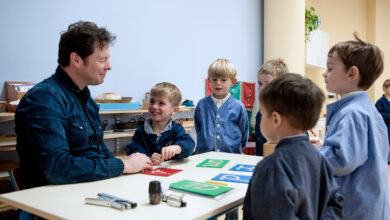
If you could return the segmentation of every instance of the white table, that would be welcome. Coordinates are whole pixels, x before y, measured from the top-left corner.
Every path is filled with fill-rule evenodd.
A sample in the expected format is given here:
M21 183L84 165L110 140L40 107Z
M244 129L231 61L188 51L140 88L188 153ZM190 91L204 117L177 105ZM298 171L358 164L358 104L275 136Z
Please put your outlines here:
M195 181L204 182L209 180L221 173L232 173L240 175L251 175L251 172L230 171L229 169L238 164L257 164L261 159L261 157L217 152L211 152L192 156L186 159L163 162L162 167L184 170L171 176L167 177L154 176L141 174L124 175L110 179L85 183L44 186L0 195L0 201L10 205L48 219L160 219L205 219L224 212L227 210L242 204L248 184L238 183L228 183L228 187L235 187L234 191L229 192L218 199L190 193L185 193L184 199L187 203L187 207L181 208L172 207L162 201L159 205L149 205L149 199L148 188L150 180L158 180L170 183L186 179ZM102 192L103 192L136 202L139 205L134 209L130 209L122 211L108 207L104 207L85 204L85 197L93 197ZM222 168L207 168L195 167L200 163L206 159L219 159L230 160L229 163ZM170 191L177 195L183 192L175 191Z

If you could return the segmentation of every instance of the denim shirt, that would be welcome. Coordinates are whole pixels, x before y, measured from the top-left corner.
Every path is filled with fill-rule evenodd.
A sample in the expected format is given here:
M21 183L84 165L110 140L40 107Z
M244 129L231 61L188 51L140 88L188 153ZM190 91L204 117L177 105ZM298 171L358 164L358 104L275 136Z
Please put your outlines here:
M28 91L22 99L15 115L15 129L17 136L17 151L20 159L22 182L23 186L29 188L49 184L61 184L82 182L105 179L123 174L124 165L121 160L113 156L104 143L98 107L91 97L88 87L80 90L62 68L58 67L55 74L38 84Z

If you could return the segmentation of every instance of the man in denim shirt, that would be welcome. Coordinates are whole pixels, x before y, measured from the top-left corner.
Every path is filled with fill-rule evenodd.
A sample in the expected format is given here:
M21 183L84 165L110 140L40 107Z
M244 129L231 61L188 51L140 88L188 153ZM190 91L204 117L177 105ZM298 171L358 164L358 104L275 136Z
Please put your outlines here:
M29 188L49 184L61 184L83 182L104 179L117 176L123 173L133 173L152 168L152 160L143 154L134 154L122 159L116 158L108 150L104 143L98 107L91 97L87 85L97 85L103 83L107 71L111 70L109 46L116 38L104 28L99 28L93 23L80 21L69 26L67 31L62 33L59 45L58 65L55 74L33 87L21 100L15 116L17 139L17 151L20 157L22 188Z

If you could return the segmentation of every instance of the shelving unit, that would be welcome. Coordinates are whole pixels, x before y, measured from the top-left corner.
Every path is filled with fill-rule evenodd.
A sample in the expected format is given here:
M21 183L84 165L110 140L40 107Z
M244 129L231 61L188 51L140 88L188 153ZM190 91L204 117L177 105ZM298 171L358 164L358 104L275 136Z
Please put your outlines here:
M104 133L104 140L111 139L116 139L115 151L118 152L119 144L119 138L130 138L134 136L135 129L127 132L116 132ZM16 150L16 136L4 136L0 135L0 151ZM149 111L146 109L141 109L139 110L114 111L100 111L99 114L104 115L111 114L115 114L115 120L119 120L120 115L141 115ZM14 113L2 112L0 115L0 122L14 120ZM196 107L180 107L180 112L189 111L193 110ZM184 128L188 132L194 127L193 123L190 125L185 125Z

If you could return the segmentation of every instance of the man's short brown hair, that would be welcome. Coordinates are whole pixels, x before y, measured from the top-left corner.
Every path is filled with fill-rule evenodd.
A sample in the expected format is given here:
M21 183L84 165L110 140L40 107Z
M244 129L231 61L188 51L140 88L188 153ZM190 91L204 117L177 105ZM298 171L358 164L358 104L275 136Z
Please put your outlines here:
M73 51L84 60L90 55L94 53L95 47L97 43L100 48L102 48L107 45L111 44L115 41L116 37L109 32L106 28L102 27L100 28L93 22L80 21L69 25L67 31L61 34L61 38L59 43L58 60L58 64L63 67L69 66L70 62L70 55Z
M167 97L170 102L172 106L177 107L180 105L182 97L180 90L174 85L170 83L166 82L162 82L157 84L151 89L150 94L151 97Z
M367 90L375 81L382 73L384 68L383 61L383 55L382 51L375 45L362 41L355 32L354 35L356 41L347 41L338 43L331 48L328 54L328 57L332 56L335 51L341 59L346 68L346 71L350 69L351 67L355 66L359 69L360 77L358 87L362 89Z
M306 130L313 128L318 121L324 99L325 98L323 92L309 79L297 74L288 73L280 76L266 85L260 94L260 102L262 105L269 113L276 112L285 117L286 117L291 126L297 129Z

